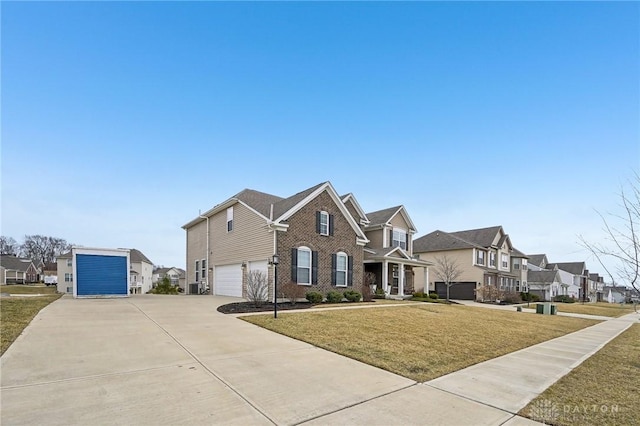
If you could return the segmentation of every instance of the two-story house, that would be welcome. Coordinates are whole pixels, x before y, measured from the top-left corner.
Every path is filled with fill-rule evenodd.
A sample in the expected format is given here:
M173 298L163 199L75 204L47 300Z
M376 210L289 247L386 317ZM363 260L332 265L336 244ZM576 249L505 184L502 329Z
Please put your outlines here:
M196 293L206 286L210 288L212 294L240 297L246 296L246 280L249 271L262 271L269 281L269 298L273 297L274 268L270 261L277 254L279 261L277 268L279 285L293 282L308 289L325 293L330 290L352 288L361 292L363 283L363 248L369 242L359 223L352 215L329 181L324 182L292 196L284 198L247 188L184 225L187 241L187 293Z
M186 271L180 268L174 267L160 267L153 270L152 278L152 282L154 286L161 280L166 277L169 278L171 284L175 286L179 286L183 291L185 288L185 283Z
M427 292L437 292L440 297L446 297L446 283L439 278L437 262L446 256L460 271L455 284L450 287L450 297L454 299L471 300L483 300L483 289L495 288L504 291L514 292L527 287L527 256L514 248L509 236L500 225L492 227L453 232L446 232L438 230L416 239L413 243L413 252L422 260L426 260L435 264L424 276L416 275L416 290Z
M57 269L57 291L60 293L64 293L73 294L73 273L72 252L70 251L60 255L56 257Z
M152 287L153 264L140 250L134 249L130 249L130 292L133 294L146 294Z
M324 294L331 290L344 290L350 287L362 293L365 271L375 274L375 284L387 294L399 297L413 290L414 267L425 268L430 264L412 257L412 235L417 231L405 209L401 206L366 214L352 193L339 196L329 181L325 182L289 197L284 198L249 189L244 190L184 225L187 239L187 293L196 293L208 285L212 294L245 297L248 272L256 270L262 271L268 280L270 301L273 296L274 268L271 261L276 254L279 258L277 282L281 285L292 282L305 287L306 291L318 291Z

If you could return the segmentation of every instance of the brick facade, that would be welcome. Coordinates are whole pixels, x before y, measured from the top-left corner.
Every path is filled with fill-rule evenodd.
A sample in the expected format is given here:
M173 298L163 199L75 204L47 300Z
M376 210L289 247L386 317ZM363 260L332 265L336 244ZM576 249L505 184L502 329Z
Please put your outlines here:
M344 291L353 289L362 293L363 279L363 247L356 244L357 235L329 194L325 191L288 219L289 229L285 232L277 231L277 250L280 260L278 268L278 285L283 285L291 281L291 249L305 246L318 253L318 276L317 285L304 286L306 291L318 291L324 295L331 290ZM342 251L353 258L353 285L348 287L337 287L332 285L332 254ZM320 235L316 231L316 211L325 211L334 216L334 222L333 235L327 236Z

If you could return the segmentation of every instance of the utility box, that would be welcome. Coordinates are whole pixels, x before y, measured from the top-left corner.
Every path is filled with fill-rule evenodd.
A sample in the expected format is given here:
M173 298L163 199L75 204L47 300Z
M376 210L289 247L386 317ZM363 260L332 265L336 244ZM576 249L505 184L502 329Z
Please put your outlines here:
M550 311L551 315L556 315L557 313L557 305L555 304L551 304L550 309L551 309Z
M547 302L543 303L538 303L536 306L536 312L537 314L541 314L548 315L555 314L555 310L553 314L551 306L552 307L551 303ZM556 305L554 305L553 304L554 310Z

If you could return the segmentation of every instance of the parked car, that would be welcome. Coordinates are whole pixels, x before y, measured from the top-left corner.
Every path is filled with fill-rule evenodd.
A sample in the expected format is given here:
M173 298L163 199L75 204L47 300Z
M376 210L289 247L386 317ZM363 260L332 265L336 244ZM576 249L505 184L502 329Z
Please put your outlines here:
M44 278L44 282L46 286L50 286L52 285L56 286L57 284L57 276L45 276Z

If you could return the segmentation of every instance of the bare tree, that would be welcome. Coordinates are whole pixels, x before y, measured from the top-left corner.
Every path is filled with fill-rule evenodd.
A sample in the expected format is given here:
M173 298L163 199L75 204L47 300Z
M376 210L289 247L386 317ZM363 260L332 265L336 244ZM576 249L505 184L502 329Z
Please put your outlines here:
M636 292L640 293L640 203L640 176L636 172L633 180L628 181L630 189L621 188L620 196L619 213L607 213L607 217L597 211L603 223L604 238L602 242L591 242L579 235L582 245L591 252L615 284L616 278L620 281L631 286ZM609 259L614 261L615 267L606 267L604 260Z
M435 258L434 261L435 265L434 270L436 277L446 285L446 301L449 303L450 287L455 284L458 277L462 274L462 270L459 264L453 259L445 255L444 256Z
M13 237L0 236L0 254L7 255L17 255L18 253L19 246L15 239L11 238Z
M246 287L247 295L247 299L257 307L261 306L263 302L267 300L268 292L268 284L266 275L263 271L257 270L252 270L248 272L246 280L247 280Z
M70 249L71 245L61 238L38 235L25 235L23 244L20 247L20 251L21 255L30 259L35 263L39 263L41 261L44 263L52 262L57 256Z

